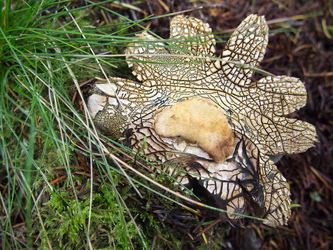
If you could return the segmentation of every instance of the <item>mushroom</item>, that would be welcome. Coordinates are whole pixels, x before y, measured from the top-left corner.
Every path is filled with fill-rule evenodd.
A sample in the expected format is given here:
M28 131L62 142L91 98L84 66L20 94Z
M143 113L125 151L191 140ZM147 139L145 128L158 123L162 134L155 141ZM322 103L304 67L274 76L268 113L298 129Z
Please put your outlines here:
M118 78L110 78L111 85L105 80L97 80L92 90L92 94L88 101L88 105L96 124L101 130L113 135L126 135L124 143L139 152L143 139L148 146L142 150L148 157L164 162L160 166L163 170L176 177L181 184L194 184L207 190L211 203L230 212L246 214L248 210L248 204L257 210L257 215L264 218L264 223L273 227L287 223L290 216L290 193L286 181L272 161L285 154L304 152L316 142L316 133L314 125L284 116L306 105L306 89L299 79L287 76L266 76L256 82L250 82L254 70L263 58L268 41L268 27L263 16L249 15L238 27L227 42L220 58L214 60L215 48L215 40L209 25L196 18L177 16L171 20L170 31L170 40L157 39L145 31L138 35L138 40L126 49L126 58L139 82ZM228 214L228 219L240 219L238 215Z

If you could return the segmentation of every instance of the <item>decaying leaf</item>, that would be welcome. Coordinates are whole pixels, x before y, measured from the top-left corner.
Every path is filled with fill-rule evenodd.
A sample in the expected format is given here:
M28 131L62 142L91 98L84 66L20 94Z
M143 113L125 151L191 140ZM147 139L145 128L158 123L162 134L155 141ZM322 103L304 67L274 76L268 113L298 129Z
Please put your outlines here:
M212 194L213 204L230 212L246 214L248 204L253 204L258 215L266 219L263 223L273 226L286 224L290 216L290 193L285 179L278 170L271 159L279 155L303 152L313 145L316 140L315 128L310 124L284 116L306 105L306 89L299 79L286 76L267 76L256 82L251 82L254 67L258 66L264 55L268 40L268 27L263 16L250 15L240 25L232 35L227 43L219 60L214 60L215 48L215 40L208 25L195 18L180 16L173 18L171 22L169 40L160 40L145 32L138 35L138 41L130 45L126 51L128 64L132 69L139 82L118 78L110 78L111 85L101 79L95 83L88 104L92 117L102 132L115 136L122 136L127 139L123 142L138 151L142 140L146 138L147 147L143 153L172 167L161 165L162 169L174 176L183 184L187 184L194 179ZM204 126L195 110L201 110L213 114L216 107L224 115L232 132L232 145L212 137L221 135L214 130L215 126ZM177 114L181 128L171 126L170 123L162 124L165 134L161 133L155 122L156 117L171 117ZM176 104L190 100L195 109L187 112L169 108ZM224 158L216 158L212 153L209 141L219 150L226 151ZM214 105L203 107L199 102L203 99ZM212 116L201 115L203 119L210 122L214 120ZM228 214L228 219L238 219L239 216ZM201 133L186 133L187 125L189 131L198 131ZM177 169L186 170L189 174L185 174ZM173 134L174 130L182 133Z

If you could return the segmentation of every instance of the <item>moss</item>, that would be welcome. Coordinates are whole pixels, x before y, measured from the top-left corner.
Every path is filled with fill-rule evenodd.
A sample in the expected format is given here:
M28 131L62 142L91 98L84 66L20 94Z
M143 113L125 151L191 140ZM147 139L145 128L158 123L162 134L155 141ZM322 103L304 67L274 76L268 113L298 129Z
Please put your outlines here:
M90 214L89 207L90 207L89 194L81 196L76 199L65 193L51 192L49 201L43 204L44 223L47 230L47 234L52 246L58 245L62 248L71 249L80 249L85 248L85 244L87 237L87 229L89 215L91 220L89 236L94 249L96 249L107 246L114 246L117 248L126 248L127 244L125 234L127 230L131 237L134 237L137 233L133 223L127 222L125 230L122 224L117 224L113 214L120 214L121 210L117 204L114 192L110 192L105 188L100 188L94 195L92 201L92 209ZM41 247L48 247L46 237L41 237L42 241Z

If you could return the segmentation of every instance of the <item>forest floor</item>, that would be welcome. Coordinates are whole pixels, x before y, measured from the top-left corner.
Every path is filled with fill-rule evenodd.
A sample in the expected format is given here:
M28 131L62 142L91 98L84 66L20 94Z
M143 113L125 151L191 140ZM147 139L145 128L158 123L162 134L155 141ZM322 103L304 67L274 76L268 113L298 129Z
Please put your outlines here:
M248 249L262 245L264 249L328 249L333 247L333 133L333 8L332 1L311 1L291 0L272 1L260 0L256 1L238 0L231 0L183 1L143 0L138 4L125 1L142 11L130 10L119 5L104 5L133 20L141 19L148 15L158 16L177 12L198 18L210 24L214 32L219 34L230 33L232 28L237 27L245 17L252 13L265 16L271 32L269 36L269 44L261 68L276 75L286 75L300 78L305 84L308 94L307 106L289 116L306 121L316 126L319 142L305 153L285 156L276 164L290 185L292 203L301 205L292 209L292 215L288 226L273 230L259 223L251 223L241 230L237 228L231 229L224 240L226 247ZM164 38L169 36L169 17L163 17L140 23L145 27L149 27L154 32ZM217 54L221 53L224 45L217 40ZM77 7L81 1L76 1Z
M134 191L129 195L125 192L132 187L125 180L116 187L118 192L124 191L127 201L131 200L135 212L140 211L147 212L146 220L153 217L161 227L170 227L177 237L186 239L181 249L196 249L212 245L228 249L333 249L333 59L333 0L312 1L306 0L204 0L200 1L162 0L127 0L111 1L98 5L98 10L88 1L74 0L68 7L72 9L90 5L87 10L97 19L88 21L93 26L103 25L99 20L105 20L110 24L119 20L120 15L134 21L139 20L142 27L148 27L153 32L163 38L168 38L170 30L169 24L172 17L178 14L187 15L198 18L209 24L213 31L217 42L217 55L221 54L224 44L235 28L250 14L264 15L269 27L269 41L264 58L259 68L275 75L286 75L299 78L305 85L308 95L307 105L289 116L312 124L316 127L318 141L312 148L301 154L283 156L281 160L276 164L290 186L292 204L297 204L292 208L292 212L288 225L274 228L263 225L260 221L245 219L242 227L228 225L231 229L219 234L218 231L226 226L219 223L205 232L208 239L207 245L202 236L191 237L198 232L198 228L186 227L184 220L198 222L194 215L182 209L177 204L175 209L166 212L164 204L152 204L156 210L149 214L149 210L141 204ZM0 223L7 222L5 230L0 227L2 233L0 242L6 249L17 236L8 232L29 223L24 216L18 216L26 213L30 220L34 219L33 224L40 216L30 217L30 211L25 211L25 205L23 201L19 209L12 209L9 216L2 211ZM6 175L0 176L0 184L1 200L9 194L8 180L12 173L9 167ZM129 77L129 70L123 57L118 61L121 69L126 67L125 72L115 71L110 75L124 78ZM154 246L157 237L155 228L151 227L151 232L146 232L145 240ZM32 246L40 246L43 235L32 231L26 234L37 239ZM114 48L116 57L124 52L127 44ZM55 179L49 183L65 187L62 182L64 175ZM134 33L142 31L137 24L129 27L129 31ZM89 164L89 158L78 153L79 161ZM150 230L150 224L142 220L140 226L146 230ZM49 223L65 226L56 220L62 218L54 216ZM96 227L96 231L102 231L111 238L115 237L107 230ZM101 186L97 174L96 183L91 190L96 191ZM59 237L49 230L49 234L57 245ZM87 173L83 173L84 188L88 187ZM15 183L12 188L21 196L20 186ZM40 215L52 215L45 206ZM128 232L126 227L124 235L136 235L139 231ZM87 190L82 191L82 202L89 201L83 195L89 193ZM64 241L72 236L66 231L62 236ZM71 87L66 93L72 96L75 89ZM12 198L9 208L14 207L16 199ZM220 240L221 244L212 244L208 241ZM105 236L104 242L93 233L100 242L108 244ZM159 234L159 240L166 242L163 235ZM253 78L257 80L263 76L256 74ZM17 126L17 133L21 135L21 127ZM96 46L104 45L100 39ZM101 6L112 11L102 11ZM48 202L48 194L42 197ZM22 133L29 139L29 133ZM9 118L11 114L8 110L6 114ZM85 242L79 243L83 249ZM17 108L22 104L15 102ZM96 195L95 199L104 199ZM125 239L122 246L128 244ZM59 163L58 167L65 172ZM19 119L17 125L23 122ZM63 191L65 197L68 191ZM163 212L169 216L163 217ZM94 77L87 74L87 78ZM95 165L91 159L91 166ZM142 217L136 216L138 221ZM67 23L66 18L61 19ZM104 223L112 226L110 222ZM20 147L26 147L22 143ZM140 241L139 236L135 240ZM56 197L53 201L58 202Z

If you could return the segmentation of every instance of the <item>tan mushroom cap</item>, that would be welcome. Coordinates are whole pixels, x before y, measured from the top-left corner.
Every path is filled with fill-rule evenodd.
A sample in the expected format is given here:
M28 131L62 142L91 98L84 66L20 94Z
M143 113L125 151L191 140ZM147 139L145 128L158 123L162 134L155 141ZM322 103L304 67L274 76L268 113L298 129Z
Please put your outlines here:
M155 130L158 135L165 137L174 137L179 136L190 142L195 143L212 157L215 162L222 162L233 153L235 145L234 142L234 135L232 130L228 123L228 121L223 112L215 103L209 100L200 98L193 98L176 104L171 107L160 112L155 118Z

